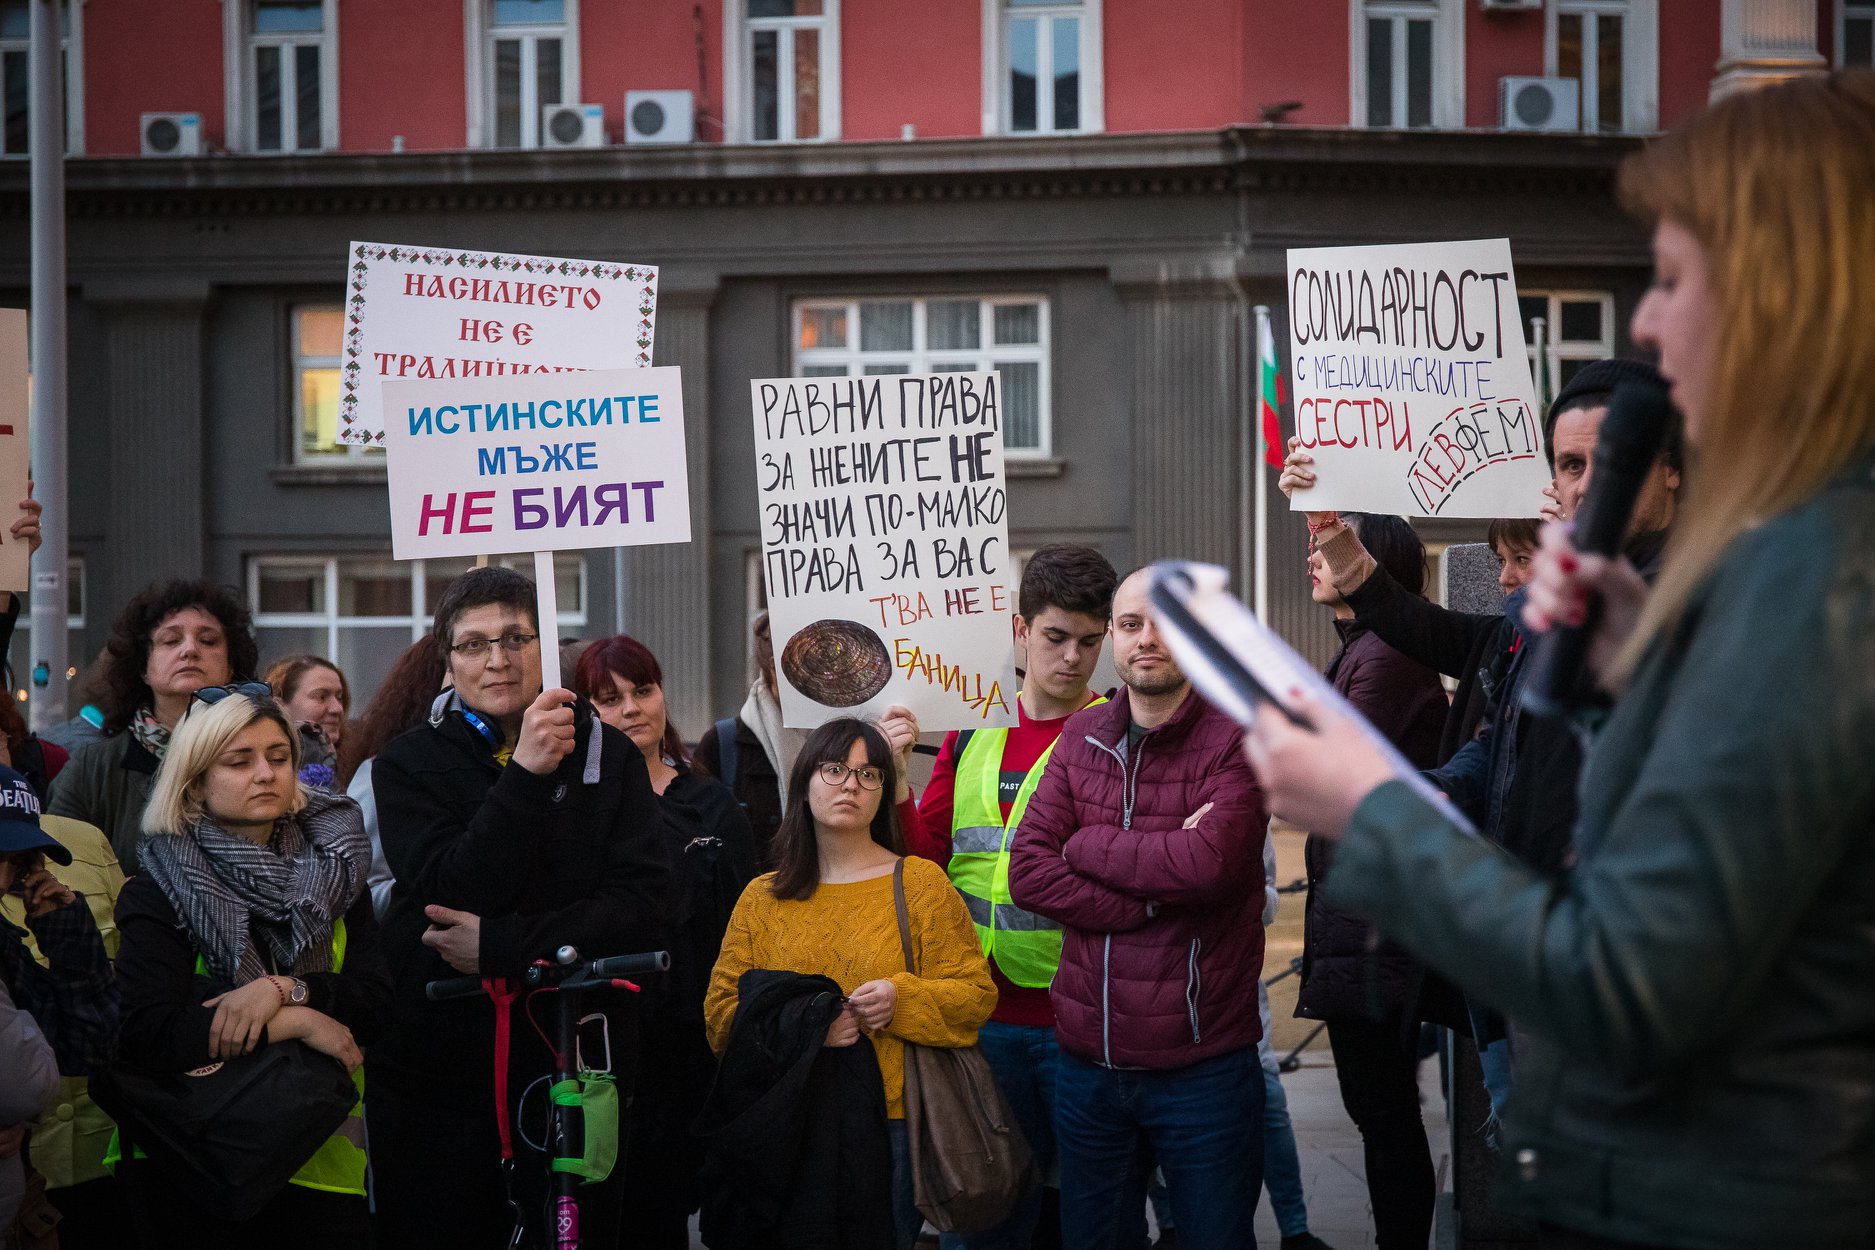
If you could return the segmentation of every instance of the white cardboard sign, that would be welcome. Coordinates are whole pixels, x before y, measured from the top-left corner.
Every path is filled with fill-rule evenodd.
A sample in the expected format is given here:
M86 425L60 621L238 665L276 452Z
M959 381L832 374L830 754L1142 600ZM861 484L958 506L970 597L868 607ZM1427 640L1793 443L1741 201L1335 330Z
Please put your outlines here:
M1289 250L1288 259L1291 364L1297 437L1315 461L1317 485L1291 497L1296 510L1353 510L1423 517L1530 517L1538 514L1550 476L1543 452L1541 417L1532 385L1508 239Z
M31 587L30 545L15 541L8 530L18 502L27 497L30 472L29 429L29 376L28 313L24 310L0 310L0 519L0 564L0 590L27 592Z
M691 534L680 370L669 366L650 369L598 371L467 380L391 382L383 385L393 553L398 560L504 552L545 551L688 542Z
M763 562L784 724L810 728L845 715L875 717L895 703L910 707L926 730L1003 727L1016 724L1013 644L1014 566L1009 552L1000 377L993 372L756 380L751 385Z
M349 444L382 445L386 430L379 384L390 381L481 379L585 369L645 368L651 363L658 270L649 266L354 241L351 245L339 412L339 440Z

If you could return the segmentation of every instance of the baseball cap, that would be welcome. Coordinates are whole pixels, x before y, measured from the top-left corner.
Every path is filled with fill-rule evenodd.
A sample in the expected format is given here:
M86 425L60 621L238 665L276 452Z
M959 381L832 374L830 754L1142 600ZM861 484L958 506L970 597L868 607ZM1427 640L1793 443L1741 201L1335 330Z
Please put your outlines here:
M0 767L0 853L43 851L47 857L63 865L72 863L72 856L69 850L42 830L40 822L41 808L37 794L24 776L8 768Z

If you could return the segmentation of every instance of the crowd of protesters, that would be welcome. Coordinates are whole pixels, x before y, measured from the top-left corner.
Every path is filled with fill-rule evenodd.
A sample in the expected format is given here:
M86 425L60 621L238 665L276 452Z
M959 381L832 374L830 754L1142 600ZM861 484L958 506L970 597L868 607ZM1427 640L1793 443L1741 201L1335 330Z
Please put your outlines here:
M1402 517L1310 510L1316 462L1293 441L1278 484L1307 516L1310 591L1340 638L1324 677L1482 836L1398 781L1360 727L1296 691L1298 717L1259 716L1247 735L1194 689L1152 611L1149 568L1122 575L1093 547L1051 544L1026 561L1012 625L1023 670L1014 726L947 733L923 786L912 779L920 726L905 707L803 729L784 725L767 616L756 620L748 697L689 747L652 651L630 636L564 646L565 688L545 688L534 586L515 571L480 567L457 579L356 719L346 673L315 654L263 658L238 593L197 579L155 583L124 605L70 723L35 737L10 701L0 713L0 1247L417 1247L554 1245L570 1213L551 1199L556 1171L586 1169L570 1219L581 1244L676 1249L783 1246L910 1250L929 1219L947 1250L1129 1250L1248 1247L1265 1187L1285 1250L1316 1250L1269 1026L1263 935L1276 910L1272 816L1309 835L1298 1016L1325 1023L1343 1106L1361 1136L1375 1245L1427 1250L1438 1185L1419 1105L1422 1021L1476 1043L1508 1203L1557 1250L1875 1245L1875 848L1875 406L1875 352L1849 323L1875 290L1875 78L1851 73L1732 99L1630 160L1622 194L1654 226L1657 276L1633 327L1661 364L1609 359L1576 370L1545 411L1551 524L1508 518L1489 526L1504 610L1463 614L1427 599L1427 549ZM189 1081L242 1072L253 1089L295 1064L343 1110L265 1182L205 1175L179 1118ZM1647 472L1617 559L1575 551L1568 528L1593 488L1599 431L1620 386L1667 390L1685 422ZM587 958L665 950L669 969L590 1000L571 1044L546 1032L522 983L571 947ZM1523 699L1542 634L1594 624L1599 701L1570 719L1535 715ZM609 1100L546 1084L570 1063L617 1095L616 1161L557 1157L545 1123L577 1106L591 1148ZM971 1095L945 1104L930 1054L951 1053ZM986 1124L1013 1148L946 1156ZM10 537L37 544L39 505L26 499ZM466 978L486 992L438 1000L433 985ZM1117 686L1094 688L1107 644Z

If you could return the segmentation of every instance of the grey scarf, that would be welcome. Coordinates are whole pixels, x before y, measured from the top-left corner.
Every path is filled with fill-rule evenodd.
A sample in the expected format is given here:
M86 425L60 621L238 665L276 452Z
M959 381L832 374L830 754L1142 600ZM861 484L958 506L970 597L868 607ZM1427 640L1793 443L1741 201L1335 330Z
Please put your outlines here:
M333 926L363 891L371 853L358 804L346 797L309 790L306 808L279 821L268 845L262 846L226 832L205 818L178 834L147 834L139 845L139 862L175 908L214 980L239 987L274 972L298 973L331 971Z

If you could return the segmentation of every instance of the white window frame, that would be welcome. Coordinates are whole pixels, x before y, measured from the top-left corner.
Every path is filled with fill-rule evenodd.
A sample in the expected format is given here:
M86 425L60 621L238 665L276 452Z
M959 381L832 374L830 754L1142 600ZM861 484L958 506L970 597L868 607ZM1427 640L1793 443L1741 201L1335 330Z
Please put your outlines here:
M68 24L62 43L64 71L62 85L65 96L66 153L69 157L85 155L83 14L85 0L67 0ZM30 38L0 40L0 50L25 52L30 58ZM24 149L17 152L0 150L0 159L29 159L30 153ZM4 143L4 135L0 133L0 143Z
M1037 136L1059 134L1104 132L1104 0L1083 0L1077 5L1039 5L1013 10L1005 0L982 0L983 85L982 90L982 134L989 135ZM1007 22L1013 16L1077 16L1081 19L1080 125L1071 131L1048 128L1017 132L1010 128L1012 101L1008 93Z
M412 643L432 631L434 605L427 602L427 560L402 561L412 581L410 615L344 616L338 612L341 563L359 562L390 563L393 558L388 551L360 551L340 554L280 552L250 556L246 562L245 593L256 631L269 628L325 629L323 656L336 657L340 652L338 631L348 628L409 628ZM264 613L261 609L260 591L262 572L269 568L320 569L323 575L325 612ZM556 568L573 567L577 570L577 592L569 605L567 596L559 596L559 615L553 634L542 628L542 646L557 642L560 631L584 629L589 620L590 578L584 552L560 552L555 555ZM515 569L533 578L532 555L491 557L489 563ZM360 704L369 696L355 691Z
M1838 0L1834 41L1834 64L1839 68L1848 68L1845 58L1846 28L1851 19L1862 20L1875 23L1875 3L1863 2L1856 0Z
M725 142L733 143L791 144L836 142L841 138L841 0L823 0L823 14L807 17L750 19L747 15L747 0L724 0L724 120ZM753 120L753 33L758 30L796 30L809 27L820 29L820 72L821 134L807 140L792 138L794 111L783 107L778 118L779 138L771 140L755 140ZM786 81L792 86L793 58L777 51ZM783 42L791 52L792 35Z
M581 104L580 0L564 0L564 20L558 24L496 26L493 19L494 0L464 0L466 98L472 103L468 110L466 144L469 148L494 148L497 140L495 61L495 40L518 37L530 42L543 36L562 40L562 104ZM523 87L521 111L522 149L540 147L541 106L537 100L538 85L530 68L533 58L523 57Z
M1553 77L1559 74L1559 15L1613 15L1622 18L1623 114L1619 133L1638 134L1654 133L1658 128L1658 0L1560 0L1545 7L1545 74ZM1589 55L1585 40L1584 75L1580 90L1580 129L1586 133L1598 133L1597 126L1591 123L1591 113L1599 101L1592 93L1599 61Z
M1560 365L1566 361L1590 361L1614 357L1616 353L1615 301L1612 292L1593 290L1533 288L1518 290L1518 299L1544 298L1548 302L1545 311L1545 348L1550 383L1548 394L1538 394L1539 404L1547 404L1558 388ZM1564 302L1573 303L1600 303L1602 336L1599 340L1561 339L1560 312ZM1529 323L1525 321L1523 330L1533 386L1537 384L1537 345L1529 341Z
M915 295L897 294L796 298L791 314L791 338L794 376L804 376L807 368L843 366L849 376L862 374L866 365L904 365L909 373L931 372L935 365L969 363L975 368L992 369L999 363L1033 363L1037 365L1037 445L1030 447L1005 447L1008 460L1045 460L1052 457L1051 303L1047 296L1034 292L990 295L963 292ZM910 302L913 306L913 347L907 351L863 351L859 345L859 306L877 302ZM927 311L929 303L972 299L979 303L979 342L976 348L933 350L927 346ZM809 308L845 308L849 338L845 347L804 349L800 345L804 314ZM1031 304L1038 308L1036 344L998 345L994 343L994 307Z
M322 31L316 35L300 33L256 35L253 29L253 0L223 0L224 136L229 151L278 155L335 150L339 144L338 0L322 0ZM295 106L283 98L282 147L261 153L258 147L258 98L254 48L264 45L287 47L315 43L320 47L321 145L317 150L285 146L289 134L296 135L296 127L287 125Z
M1350 89L1350 126L1367 129L1367 22L1370 17L1431 19L1433 23L1432 76L1432 125L1421 129L1462 129L1465 124L1465 0L1349 0ZM1404 75L1396 75L1396 106L1403 102ZM1404 40L1396 40L1397 57L1404 58ZM1395 119L1404 119L1404 107L1395 107ZM1408 129L1402 121L1388 129Z

